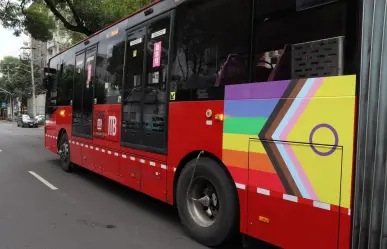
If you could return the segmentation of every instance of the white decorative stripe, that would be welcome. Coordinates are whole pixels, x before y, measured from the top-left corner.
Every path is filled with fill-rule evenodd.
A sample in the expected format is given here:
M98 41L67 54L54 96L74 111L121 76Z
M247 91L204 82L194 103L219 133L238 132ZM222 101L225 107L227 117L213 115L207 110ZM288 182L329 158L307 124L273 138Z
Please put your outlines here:
M288 201L295 202L297 203L298 201L298 197L286 194L283 194L283 199Z
M105 149L100 150L104 153L105 153Z
M135 157L132 157L131 155L130 160L135 161Z
M144 159L140 159L140 163L145 163L145 160Z
M114 155L117 156L118 156L118 153L115 152Z
M97 147L94 149L97 151L101 150Z
M122 153L122 158L127 158L127 156L123 154Z
M331 208L330 204L320 202L316 201L313 201L313 205L314 207L326 210L331 210Z
M257 193L265 195L270 196L270 190L263 189L261 188L257 188Z
M246 185L238 183L235 183L236 187L239 189L245 190L246 189Z
M176 168L174 168L173 171L176 172Z
M95 147L91 146L90 145L90 149L93 149Z
M156 166L156 163L154 162L149 162L150 166Z
M163 164L161 164L161 168L166 170L167 168L167 166Z
M86 145L84 146L87 148L90 146Z
M108 154L112 154L112 152L110 151L108 151Z
M348 215L351 216L351 209L348 209Z
M78 141L77 143L76 141L76 145L79 145Z

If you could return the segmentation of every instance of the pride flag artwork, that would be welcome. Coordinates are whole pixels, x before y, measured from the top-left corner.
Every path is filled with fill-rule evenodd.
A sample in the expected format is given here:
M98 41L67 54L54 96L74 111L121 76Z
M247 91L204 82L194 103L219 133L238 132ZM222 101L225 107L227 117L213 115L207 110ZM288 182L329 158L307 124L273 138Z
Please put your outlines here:
M331 77L257 83L226 86L224 107L225 115L223 134L223 150L222 159L230 171L235 180L252 187L257 187L349 208L350 202L350 193L352 174L352 168L356 75Z

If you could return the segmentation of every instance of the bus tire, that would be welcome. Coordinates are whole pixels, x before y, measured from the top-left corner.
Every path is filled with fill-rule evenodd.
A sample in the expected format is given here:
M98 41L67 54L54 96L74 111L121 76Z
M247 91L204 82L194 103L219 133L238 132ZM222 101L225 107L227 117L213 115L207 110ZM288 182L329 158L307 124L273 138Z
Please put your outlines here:
M192 160L184 167L178 180L176 201L179 215L182 223L190 236L200 243L210 247L217 247L227 243L236 238L239 233L239 202L237 192L235 185L225 170L216 162L208 158L200 158L196 166L196 159Z
M70 158L70 146L67 134L65 132L61 137L58 150L60 157L61 164L61 168L66 172L71 172L73 171L73 167Z

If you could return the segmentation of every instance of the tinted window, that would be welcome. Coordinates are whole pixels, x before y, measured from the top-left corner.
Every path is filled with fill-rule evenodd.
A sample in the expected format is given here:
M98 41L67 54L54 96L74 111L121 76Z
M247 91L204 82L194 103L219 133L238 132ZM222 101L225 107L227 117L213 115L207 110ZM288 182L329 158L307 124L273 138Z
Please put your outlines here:
M82 134L86 136L92 136L92 121L93 105L93 101L94 91L93 91L95 79L96 52L96 48L86 50L85 73L85 77L83 81L83 85L82 106L82 119L83 125L82 123L83 129Z
M76 56L75 66L74 81L74 88L73 86L74 91L72 120L73 120L73 126L72 126L74 135L75 134L81 134L82 130L82 93L83 89L84 69L84 63L85 57L84 53L83 53Z
M51 114L53 114L56 109L57 103L57 91L58 75L58 71L57 71L60 64L60 57L59 56L52 58L49 63L49 65L50 69L54 69L57 72L52 74L46 75L46 76L49 80L48 84L48 88L46 94L46 110L47 120L49 119Z
M141 106L144 65L144 57L145 35L145 27L128 34L126 58L126 72L123 97L122 102L123 106L122 127L122 141L129 143L140 143L140 136L138 132L141 128Z
M254 50L255 62L253 66L253 81L260 82L291 79L292 78L301 78L327 76L337 75L339 72L331 70L334 65L334 61L341 57L340 39L338 37L346 35L345 30L346 5L342 3L326 5L318 8L314 8L302 11L297 11L294 4L288 6L278 11L278 6L274 4L270 4L267 0L265 5L258 5L256 11L255 26L256 24ZM329 64L319 63L330 60ZM328 38L333 40L326 41ZM330 68L327 72L327 67Z
M143 126L145 130L164 132L164 122L166 110L166 88L168 63L170 18L166 18L154 23L149 26L148 31L147 56L147 81L145 82L144 97Z
M98 52L96 70L96 81L95 98L97 98L96 104L116 104L121 102L123 71L124 60L125 44L125 28L123 24L120 24L106 31L105 31L98 46Z
M239 1L231 0L216 0L214 1L193 1L193 4L188 4L178 9L175 23L176 27L175 42L175 55L173 60L171 90L173 92L180 90L190 89L217 87L232 84L244 83L248 81L249 71L248 63L249 55L249 46L251 15L250 0L244 0Z
M74 55L69 53L65 53L67 54L64 54L62 63L59 65L58 76L58 92L57 103L62 106L69 105L71 104L73 91L72 92L73 86L73 82L74 72L75 64L74 66L75 60Z

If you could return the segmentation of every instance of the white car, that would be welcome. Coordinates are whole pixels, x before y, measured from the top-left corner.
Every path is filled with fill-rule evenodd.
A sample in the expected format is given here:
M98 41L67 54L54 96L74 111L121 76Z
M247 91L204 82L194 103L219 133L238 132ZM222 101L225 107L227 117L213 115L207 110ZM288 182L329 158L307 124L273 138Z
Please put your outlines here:
M35 119L38 123L43 123L45 120L45 115L37 115Z

